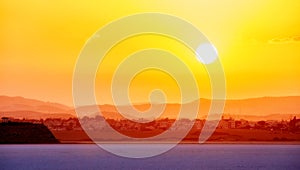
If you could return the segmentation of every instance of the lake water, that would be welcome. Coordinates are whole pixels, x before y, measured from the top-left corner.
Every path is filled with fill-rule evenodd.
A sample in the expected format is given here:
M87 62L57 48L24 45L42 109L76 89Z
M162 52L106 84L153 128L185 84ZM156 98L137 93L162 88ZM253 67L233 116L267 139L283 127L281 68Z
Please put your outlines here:
M0 169L87 169L173 169L290 169L300 169L300 145L260 145L254 144L250 145L228 144L202 144L204 145L182 144L177 146L168 152L155 157L143 159L136 159L124 158L113 155L101 149L97 145L89 144L59 144L57 145L0 145ZM152 145L148 145L150 148ZM115 146L120 147L120 145Z

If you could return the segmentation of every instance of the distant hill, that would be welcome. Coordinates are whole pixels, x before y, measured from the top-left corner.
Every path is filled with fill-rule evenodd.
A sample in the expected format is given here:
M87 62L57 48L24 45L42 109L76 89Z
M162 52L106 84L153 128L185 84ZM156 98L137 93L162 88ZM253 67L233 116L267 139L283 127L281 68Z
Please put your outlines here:
M65 112L72 109L72 108L61 104L49 102L47 102L31 99L26 98L22 97L14 97L4 96L0 96L0 111L3 112L22 111L31 111L45 113L60 113Z
M292 96L290 97L267 97L246 99L236 100L227 100L225 104L224 113L222 113L226 116L240 119L259 120L287 120L295 116L300 116L300 96ZM116 112L118 112L116 107L112 105L100 105L99 108L101 110L105 117L114 118L123 118ZM165 110L162 115L162 117L175 118L179 112L181 105L179 104L167 104ZM200 102L200 107L198 113L198 118L204 119L207 115L208 112L211 105L211 100L205 99L201 99L195 102ZM76 109L85 111L87 113L86 116L94 116L99 113L92 113L91 110L92 106L84 106ZM150 106L150 104L140 104L138 105L134 105L134 107L142 111L147 110ZM130 112L130 106L119 106L123 110L127 110L127 112ZM193 103L192 102L185 105L189 105Z
M295 115L298 119L300 116L300 114L278 114L262 115L240 115L224 114L225 118L229 118L230 117L234 118L238 120L242 119L251 121L255 121L266 120L264 121L271 120L279 120L277 121L286 120L291 120Z
M71 107L56 103L40 101L38 100L30 99L22 97L18 97L0 96L0 117L8 117L32 119L51 118L65 118L74 117L72 110L74 109Z
M9 117L21 119L25 118L26 119L35 119L40 120L38 119L53 118L62 118L67 119L71 117L75 117L75 115L70 112L62 113L45 113L41 112L27 111L16 111L4 112L0 111L0 118L3 117Z
M291 96L287 97L269 97L255 98L239 100L227 100L226 102L225 113L244 115L263 116L274 114L300 114L300 96Z
M300 115L300 96L292 96L288 97L266 97L246 99L236 100L227 100L225 106L223 115L238 118L256 120L263 119L268 120L272 119L279 120L283 119L286 120L296 115L296 116ZM61 104L41 101L32 99L28 99L21 97L16 97L0 96L0 116L4 116L22 118L55 118L59 117L64 118L72 117L76 116L76 111L72 108ZM118 113L117 108L113 105L100 105L99 108L106 118L123 118ZM211 103L211 101L207 99L201 99L184 105L190 105L196 102L200 102L198 114L198 118L205 118L209 110ZM166 105L166 107L161 117L176 118L181 106L180 104L170 104L172 103ZM92 110L93 106L83 106L76 109L81 110L87 114L80 116L93 116L100 115ZM148 110L151 104L137 104L133 107L143 111ZM130 112L130 106L126 105L120 107L127 112ZM155 104L156 106L161 104Z

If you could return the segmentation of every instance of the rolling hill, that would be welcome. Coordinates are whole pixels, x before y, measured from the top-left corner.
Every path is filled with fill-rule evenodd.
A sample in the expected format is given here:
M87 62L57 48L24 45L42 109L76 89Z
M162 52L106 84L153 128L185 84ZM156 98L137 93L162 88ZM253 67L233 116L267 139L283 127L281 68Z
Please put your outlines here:
M44 113L58 113L67 111L73 108L61 104L49 102L40 101L38 100L25 98L23 97L18 97L0 96L0 111L4 112L17 111L21 110L22 111L26 110L31 111L39 112Z
M232 117L239 119L259 120L261 119L266 120L275 119L273 120L289 119L293 116L300 116L300 96L291 96L287 97L268 97L234 100L227 100L225 104L224 113L225 116ZM76 115L74 108L57 103L47 102L19 97L0 96L0 116L4 116L22 118L62 118L75 117ZM161 118L175 118L180 110L181 106L180 104L172 103L166 105L165 111L161 114ZM105 117L110 118L122 118L118 113L117 108L113 105L98 105L99 108ZM198 118L205 118L209 110L211 103L211 101L207 99L202 99L185 104L186 105L194 104L192 102L200 102L200 107L198 113ZM75 109L85 112L86 114L80 116L93 116L100 115L92 110L93 106L83 106ZM150 104L138 104L133 106L138 110L145 111L150 107ZM125 105L119 107L126 112L130 113L130 106ZM154 105L160 105L159 103Z

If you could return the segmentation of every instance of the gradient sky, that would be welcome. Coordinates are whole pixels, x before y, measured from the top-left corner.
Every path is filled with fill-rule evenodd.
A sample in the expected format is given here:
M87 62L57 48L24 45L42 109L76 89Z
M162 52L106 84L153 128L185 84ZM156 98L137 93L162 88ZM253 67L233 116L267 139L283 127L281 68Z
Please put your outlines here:
M142 12L160 12L177 16L190 22L201 30L217 48L226 76L228 98L243 98L267 96L281 96L300 95L300 1L294 0L279 1L273 0L257 0L241 1L237 0L221 1L187 1L183 3L179 1L96 1L92 2L80 1L34 1L2 0L0 4L0 90L0 95L21 96L72 105L72 76L77 57L81 49L90 36L107 23L124 16ZM107 62L103 62L102 72L99 71L96 87L109 86L109 78L113 70L111 66L115 65L121 60L115 59L117 55L125 56L136 50L151 47L168 49L182 57L195 73L199 73L197 80L200 85L201 97L210 97L208 78L202 65L189 57L194 54L188 54L187 50L178 42L164 37L146 35L139 37L134 37L116 46L115 50L107 55ZM145 72L134 79L130 90L133 101L137 102L146 100L151 89L158 87L166 90L170 102L176 102L178 97L178 89L171 78L159 72ZM105 88L97 90L97 97L104 103L110 103L109 94ZM165 78L161 82L154 84L149 82L156 82Z

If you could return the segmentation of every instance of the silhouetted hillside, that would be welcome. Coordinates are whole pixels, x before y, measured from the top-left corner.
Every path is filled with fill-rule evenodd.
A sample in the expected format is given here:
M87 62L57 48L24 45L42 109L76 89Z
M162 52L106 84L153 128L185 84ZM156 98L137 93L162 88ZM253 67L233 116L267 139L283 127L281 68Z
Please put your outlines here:
M45 143L46 144L55 143L59 143L59 142L54 136L51 132L46 126L42 124L24 123L9 122L7 123L0 123L0 143L3 144L41 144Z

